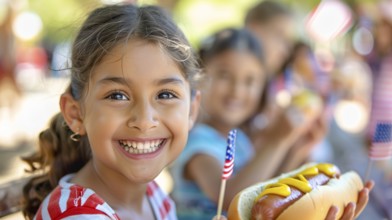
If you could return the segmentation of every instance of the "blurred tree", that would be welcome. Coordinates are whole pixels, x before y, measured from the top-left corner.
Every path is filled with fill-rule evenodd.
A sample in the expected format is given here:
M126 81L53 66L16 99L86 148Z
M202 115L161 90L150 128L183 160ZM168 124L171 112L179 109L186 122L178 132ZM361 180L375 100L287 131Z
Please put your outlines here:
M137 0L138 4L157 4L165 8L172 13L175 19L186 34L192 45L197 47L200 42L200 40L217 30L229 26L241 26L247 9L261 0L180 0ZM56 43L64 41L72 38L80 24L84 19L87 12L102 4L102 0L41 0L28 0L30 9L41 16L44 26L43 34L46 40ZM293 0L277 0L287 5L295 11L306 14L312 11L322 0L297 1ZM362 0L341 0L352 6L357 2ZM371 2L377 0L363 0Z
M208 36L219 29L230 26L239 26L243 25L244 16L247 9L259 0L233 0L229 1L225 0L182 0L180 1L176 1L177 3L173 9L173 16L185 33L193 46L198 47L200 40Z
M79 25L85 17L86 13L102 3L98 0L55 0L57 1L49 0L29 0L29 9L39 14L42 20L44 28L42 33L45 39L50 41L54 43L58 43L69 39L73 37Z

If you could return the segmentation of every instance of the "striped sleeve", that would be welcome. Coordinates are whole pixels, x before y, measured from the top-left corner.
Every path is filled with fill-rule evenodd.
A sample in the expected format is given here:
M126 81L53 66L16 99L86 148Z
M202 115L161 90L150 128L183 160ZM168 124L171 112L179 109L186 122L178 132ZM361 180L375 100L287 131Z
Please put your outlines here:
M64 188L58 187L45 199L40 208L37 214L35 219L39 220L56 219L75 219L73 218L82 219L113 219L117 220L118 218L112 209L96 194L92 190L86 189L79 186L73 185L68 188Z
M148 183L147 190L147 195L149 199L155 214L158 220L175 220L177 219L174 202L172 200L159 186L155 181Z

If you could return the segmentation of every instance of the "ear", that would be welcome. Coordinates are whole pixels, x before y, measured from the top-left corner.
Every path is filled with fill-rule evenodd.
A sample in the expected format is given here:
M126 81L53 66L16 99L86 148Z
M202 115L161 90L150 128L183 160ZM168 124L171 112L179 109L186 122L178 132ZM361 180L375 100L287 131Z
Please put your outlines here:
M60 100L60 108L63 115L65 121L69 127L72 131L81 135L85 135L85 130L83 124L81 109L79 102L74 99L70 93L66 92L61 95Z
M189 119L189 130L194 126L196 119L197 121L197 116L198 116L201 99L201 94L200 90L197 90L195 93L195 94L191 101L191 105Z

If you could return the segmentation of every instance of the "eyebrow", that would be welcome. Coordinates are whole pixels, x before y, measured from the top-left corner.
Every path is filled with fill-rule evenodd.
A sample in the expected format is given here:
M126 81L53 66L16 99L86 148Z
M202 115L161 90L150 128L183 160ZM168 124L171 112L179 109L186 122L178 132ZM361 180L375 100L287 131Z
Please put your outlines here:
M115 83L125 85L131 85L132 83L124 78L125 77L108 77L101 79L97 82L101 84L111 83ZM184 83L184 81L180 78L176 76L172 76L172 77L165 78L157 80L156 79L156 83L157 85L174 84L178 84L183 85Z

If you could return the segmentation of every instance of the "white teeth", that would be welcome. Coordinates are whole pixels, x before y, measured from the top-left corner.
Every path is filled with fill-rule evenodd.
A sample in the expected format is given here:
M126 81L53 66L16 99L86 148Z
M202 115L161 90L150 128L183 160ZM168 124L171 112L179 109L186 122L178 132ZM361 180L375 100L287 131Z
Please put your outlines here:
M153 142L147 142L145 143L144 144L144 149L149 149L154 147L152 143Z
M124 148L124 150L130 153L137 154L150 153L156 151L159 147L160 143L161 145L162 140L156 140L154 141L139 142L131 141L119 141L120 145Z
M144 146L143 149L146 150L150 148L150 146L149 142L145 142L143 146Z

